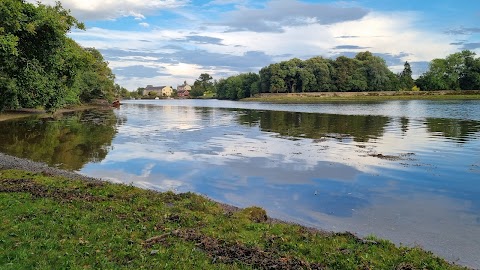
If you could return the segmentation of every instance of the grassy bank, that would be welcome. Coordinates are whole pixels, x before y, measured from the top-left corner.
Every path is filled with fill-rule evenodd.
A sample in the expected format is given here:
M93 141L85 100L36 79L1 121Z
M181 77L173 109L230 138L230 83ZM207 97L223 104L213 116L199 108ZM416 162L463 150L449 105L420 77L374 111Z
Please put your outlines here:
M242 101L271 102L269 103L311 103L334 102L374 101L401 100L480 100L480 91L472 91L460 93L444 91L440 92L433 92L364 92L354 93L350 92L344 93L309 93L301 94L303 93L291 94L263 94L259 96L250 98L242 99Z
M14 170L0 170L0 177L0 269L171 269L413 269L463 269L418 248L397 247L389 242L373 238L360 239L349 233L332 234L270 220L262 209L254 207L241 210L219 204L200 196L191 193L181 194L152 192L129 186L93 181L66 179L46 173L36 173Z

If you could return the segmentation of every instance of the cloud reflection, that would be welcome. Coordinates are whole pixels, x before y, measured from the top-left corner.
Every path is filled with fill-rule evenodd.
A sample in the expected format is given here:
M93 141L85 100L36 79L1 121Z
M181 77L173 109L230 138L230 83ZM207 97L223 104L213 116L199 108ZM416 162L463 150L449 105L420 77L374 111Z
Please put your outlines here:
M264 207L271 216L329 230L357 232L362 235L373 233L386 238L411 244L417 243L452 259L457 256L470 263L475 261L469 250L480 250L480 243L468 238L467 234L479 235L480 189L474 180L479 177L474 165L479 164L478 155L480 144L477 120L461 121L418 117L418 112L430 112L431 102L398 102L364 105L372 111L393 112L393 116L357 116L281 112L282 107L276 104L278 111L265 111L212 107L208 100L209 107L183 106L176 100L172 103L144 104L130 104L118 111L118 116L128 119L118 130L112 149L101 163L89 163L82 172L92 176L103 177L157 190L191 191L206 195L216 200L242 207L253 205ZM399 115L397 109L403 111L414 116ZM216 106L228 106L232 103L219 102ZM184 101L189 104L196 101Z

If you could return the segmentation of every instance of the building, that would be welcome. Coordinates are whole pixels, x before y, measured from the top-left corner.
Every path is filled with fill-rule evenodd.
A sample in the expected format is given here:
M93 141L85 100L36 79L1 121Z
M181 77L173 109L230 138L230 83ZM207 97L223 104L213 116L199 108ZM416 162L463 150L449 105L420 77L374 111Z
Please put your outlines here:
M191 86L186 83L188 82L184 81L184 84L180 85L177 86L177 96L180 97L188 97L190 96Z
M173 90L171 86L160 86L156 87L151 85L147 85L147 86L143 91L143 95L146 96L150 94L148 93L155 92L157 96L169 97L173 95Z

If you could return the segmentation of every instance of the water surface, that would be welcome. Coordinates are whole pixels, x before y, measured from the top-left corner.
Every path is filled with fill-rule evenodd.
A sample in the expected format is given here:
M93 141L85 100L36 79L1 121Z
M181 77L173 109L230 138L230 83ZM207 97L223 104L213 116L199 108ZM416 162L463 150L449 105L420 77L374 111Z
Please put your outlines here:
M86 112L73 114L63 119L34 119L0 122L0 151L45 162L92 176L158 190L191 191L206 195L218 201L242 207L257 205L265 208L271 216L323 229L337 231L351 231L362 236L371 234L410 246L419 245L452 261L480 268L480 139L480 101L406 101L331 103L308 105L285 105L203 100L161 100L157 101L130 101L114 112Z

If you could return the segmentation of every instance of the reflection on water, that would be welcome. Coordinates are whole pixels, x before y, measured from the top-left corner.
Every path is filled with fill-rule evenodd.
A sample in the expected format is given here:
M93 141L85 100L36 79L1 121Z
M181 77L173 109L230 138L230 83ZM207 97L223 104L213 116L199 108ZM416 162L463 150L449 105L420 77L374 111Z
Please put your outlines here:
M471 235L480 235L480 121L474 113L480 102L434 103L426 101L344 104L323 104L316 107L212 101L165 101L129 101L114 113L123 123L118 125L116 136L113 120L108 138L114 138L109 152L99 158L100 162L89 162L79 171L88 175L158 190L191 191L204 194L216 200L242 207L257 205L266 208L271 216L329 230L342 231L347 230L363 235L372 234L409 245L418 244L449 259L475 267L480 267L477 251L480 247L480 239ZM43 125L58 125L67 128L68 121L57 121ZM106 139L94 148L103 150L110 141ZM36 150L24 147L19 155ZM41 157L50 163L53 153ZM18 130L7 135L24 134L26 130ZM12 143L0 145L3 152ZM58 158L54 163L67 162ZM15 125L21 126L26 124L21 121ZM13 123L8 129L17 128ZM329 113L335 109L339 114Z
M93 162L99 162L104 159L108 152L113 138L116 133L116 119L114 113L109 110L104 111L86 111L70 113L58 119L48 118L31 118L19 121L8 121L0 122L0 151L14 156L32 159L32 160L44 162L52 166L57 166L64 169L77 170L81 169L86 163Z
M385 126L388 122L388 117L382 116L357 115L353 116L349 115L340 115L296 112L274 111L264 111L244 110L238 119L241 124L251 125L258 123L263 131L275 132L284 137L320 139L330 137L340 139L346 137L351 137L354 141L365 142L372 138L377 138L383 135Z
M426 122L429 132L435 135L438 135L461 142L467 141L472 138L474 138L480 131L480 121L465 120L449 119L443 119L427 118Z

